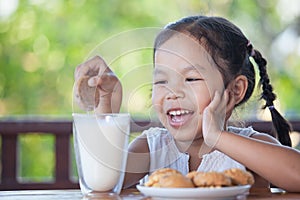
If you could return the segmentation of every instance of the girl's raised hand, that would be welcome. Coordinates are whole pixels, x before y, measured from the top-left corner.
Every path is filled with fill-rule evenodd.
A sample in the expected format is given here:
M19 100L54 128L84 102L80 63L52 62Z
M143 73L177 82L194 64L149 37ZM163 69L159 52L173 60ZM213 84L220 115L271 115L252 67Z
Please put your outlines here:
M225 125L226 117L226 108L228 104L229 98L229 91L225 90L222 96L220 95L219 91L216 91L212 100L210 104L204 109L203 114L203 118L202 127L203 137L206 144L207 145L212 148L216 145L221 134L224 129Z
M120 82L117 77L100 56L96 56L81 64L76 68L75 75L75 84L79 82L82 78L86 78L88 87L94 88L97 90L89 95L96 95L94 99L97 101L95 111L99 113L104 113L119 112L121 104L122 98L122 87ZM81 89L76 87L77 90ZM84 96L80 99L85 98L85 97ZM80 91L76 92L80 93Z

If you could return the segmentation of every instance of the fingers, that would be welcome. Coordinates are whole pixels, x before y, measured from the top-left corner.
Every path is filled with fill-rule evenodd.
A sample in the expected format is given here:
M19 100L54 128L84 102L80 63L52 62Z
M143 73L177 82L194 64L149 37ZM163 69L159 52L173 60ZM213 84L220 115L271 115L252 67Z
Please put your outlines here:
M217 110L216 109L220 103L221 99L220 95L218 91L216 91L210 104L209 103L209 107L213 110Z
M88 81L88 85L91 87L97 87L101 88L101 85L104 84L104 88L106 83L107 85L109 81L113 81L117 79L115 75L100 56L96 56L92 58L81 64L76 68L75 73L75 79L77 80L82 77L86 76L90 77ZM114 82L113 82L109 84L114 84Z
M208 107L213 110L216 111L218 111L224 108L224 101L226 101L226 99L227 99L225 90L222 96L221 95L219 91L216 91L213 97L211 102Z
M83 76L89 76L89 77L98 75L102 74L106 71L111 71L103 59L99 56L96 56L92 58L83 63L76 67L75 74L75 79L77 79Z
M88 81L88 85L91 87L96 87L99 82L100 82L101 85L101 77L95 76L93 77L91 77Z
M101 80L102 81L98 82L98 87L99 85L101 89L106 92L112 92L114 91L116 86L119 84L119 80L118 79L114 73L105 73L101 76Z
M106 72L101 75L99 75L92 77L88 80L88 85L91 87L98 87L101 91L106 92L113 92L116 86L120 83L116 75L112 72Z
M234 99L230 97L231 94L229 90L227 89L223 91L222 97L219 91L216 91L214 96L213 99L210 104L211 108L215 109L219 108L223 108L222 109L233 102L234 102Z
M227 104L227 108L230 109L234 109L234 108L236 104L236 103L233 92L230 92L229 90L228 94L228 98L230 98L226 101L229 102Z

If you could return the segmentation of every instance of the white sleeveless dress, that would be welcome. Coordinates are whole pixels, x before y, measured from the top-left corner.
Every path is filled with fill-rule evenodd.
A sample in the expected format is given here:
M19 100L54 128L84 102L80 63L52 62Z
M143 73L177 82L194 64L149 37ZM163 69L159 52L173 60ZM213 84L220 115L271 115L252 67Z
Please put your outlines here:
M179 171L185 175L189 172L189 155L186 153L180 152L176 145L172 135L168 133L167 129L155 127L144 131L142 135L147 138L149 148L150 156L150 173L160 168L171 168L175 169ZM200 164L197 171L209 172L207 171L216 171L220 172L230 168L236 168L245 169L245 166L236 161L232 159L228 156L220 151L215 150L204 155ZM242 136L249 137L257 132L250 127L246 128L228 127L228 131ZM147 176L141 180L141 183L147 181Z

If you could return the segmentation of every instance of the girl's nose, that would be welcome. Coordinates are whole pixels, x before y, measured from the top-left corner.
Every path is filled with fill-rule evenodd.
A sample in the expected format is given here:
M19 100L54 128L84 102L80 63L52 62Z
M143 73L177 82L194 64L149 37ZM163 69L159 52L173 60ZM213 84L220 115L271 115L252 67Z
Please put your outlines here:
M179 98L183 98L185 96L183 90L180 89L176 90L172 90L170 88L166 96L166 99L171 100L175 100Z

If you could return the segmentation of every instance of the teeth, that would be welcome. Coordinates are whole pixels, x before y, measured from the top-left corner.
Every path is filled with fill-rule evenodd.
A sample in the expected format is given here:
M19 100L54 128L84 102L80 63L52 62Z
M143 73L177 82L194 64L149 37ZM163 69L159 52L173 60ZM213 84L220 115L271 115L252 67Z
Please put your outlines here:
M177 111L173 110L175 111L170 111L169 114L174 116L177 115L182 115L190 113L190 111L186 110L175 110Z

